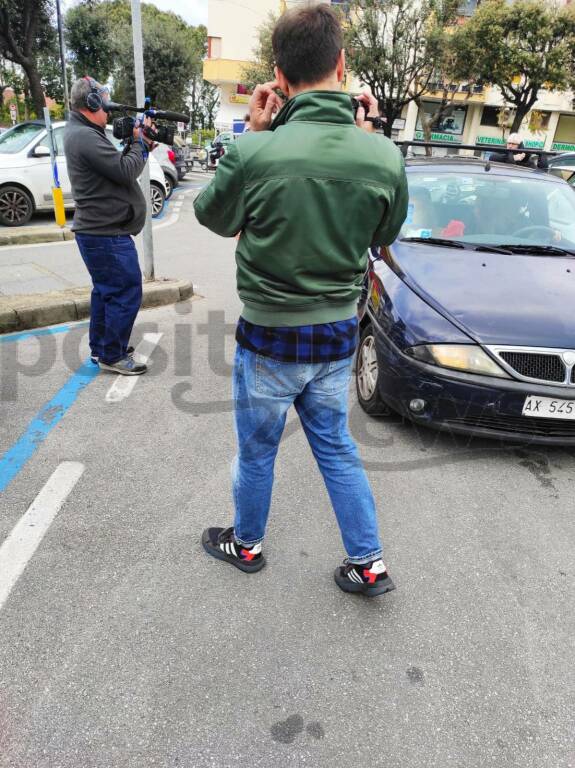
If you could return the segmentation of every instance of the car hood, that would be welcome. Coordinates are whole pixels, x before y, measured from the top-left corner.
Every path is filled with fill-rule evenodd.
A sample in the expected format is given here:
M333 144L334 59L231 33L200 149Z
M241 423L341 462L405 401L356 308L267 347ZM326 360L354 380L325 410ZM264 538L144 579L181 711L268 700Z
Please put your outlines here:
M391 249L395 270L407 284L438 311L479 342L490 344L575 348L575 257L494 254L419 244L397 243Z

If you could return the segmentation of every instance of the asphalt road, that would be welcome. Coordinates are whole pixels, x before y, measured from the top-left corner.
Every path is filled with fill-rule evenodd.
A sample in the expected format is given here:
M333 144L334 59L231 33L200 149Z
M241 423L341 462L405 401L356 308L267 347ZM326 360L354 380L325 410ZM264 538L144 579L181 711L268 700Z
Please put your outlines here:
M58 467L80 467L78 479L0 609L0 767L5 768L226 768L243 764L259 768L340 768L351 765L397 768L563 768L575 767L574 452L451 439L388 420L366 418L350 392L351 420L378 502L389 568L398 586L394 593L372 601L339 592L331 576L343 553L330 503L302 432L292 415L280 450L266 553L269 565L257 575L245 575L206 556L198 542L203 527L231 522L229 467L234 454L230 370L239 303L234 292L233 244L202 231L192 218L191 195L185 198L180 219L157 234L159 273L192 278L203 295L186 304L142 312L135 335L163 334L151 355L152 369L127 396L110 403L114 376L85 374L80 388L76 369L87 354L84 324L60 333L0 342L0 455L9 450L20 469L0 495L0 543L5 541ZM37 366L16 376L14 367Z

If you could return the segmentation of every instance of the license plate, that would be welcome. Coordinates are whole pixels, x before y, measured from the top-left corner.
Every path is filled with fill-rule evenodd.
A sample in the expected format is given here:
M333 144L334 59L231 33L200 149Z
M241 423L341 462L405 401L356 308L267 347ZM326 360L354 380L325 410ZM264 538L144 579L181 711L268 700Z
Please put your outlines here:
M531 396L527 396L524 404L522 413L524 416L535 417L575 420L575 399L556 399L545 397Z

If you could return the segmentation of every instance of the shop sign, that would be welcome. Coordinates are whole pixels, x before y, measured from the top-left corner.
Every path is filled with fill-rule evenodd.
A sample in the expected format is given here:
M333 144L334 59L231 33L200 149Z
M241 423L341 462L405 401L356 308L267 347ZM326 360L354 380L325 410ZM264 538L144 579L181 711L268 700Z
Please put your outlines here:
M249 103L250 98L250 94L239 94L231 94L229 98L229 102L233 104L245 104Z
M476 140L475 144L481 144L502 147L506 146L506 140L501 138L493 137L479 136ZM544 141L528 140L523 142L525 148L538 149L544 149Z
M554 151L562 152L575 151L575 144L570 143L554 142L551 149Z
M506 143L502 138L478 136L476 140L476 144L484 144L494 146L504 146Z
M431 133L431 141L443 142L456 143L454 144L461 143L461 138L452 134L440 133ZM415 131L414 139L418 141L425 141L425 135L423 131Z

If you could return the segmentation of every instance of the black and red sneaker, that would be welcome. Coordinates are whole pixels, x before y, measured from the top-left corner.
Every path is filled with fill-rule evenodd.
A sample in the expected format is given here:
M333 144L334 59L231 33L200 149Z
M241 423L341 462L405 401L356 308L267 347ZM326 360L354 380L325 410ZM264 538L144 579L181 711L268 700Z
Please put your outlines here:
M395 586L391 578L388 574L385 566L381 558L369 563L359 565L345 562L335 570L334 577L338 586L345 592L360 593L370 597L376 596L394 590Z
M235 540L233 527L225 529L215 527L204 529L201 541L206 552L216 558L229 563L241 570L249 573L259 571L266 563L265 559L262 554L262 544L258 543L249 547L240 544Z

